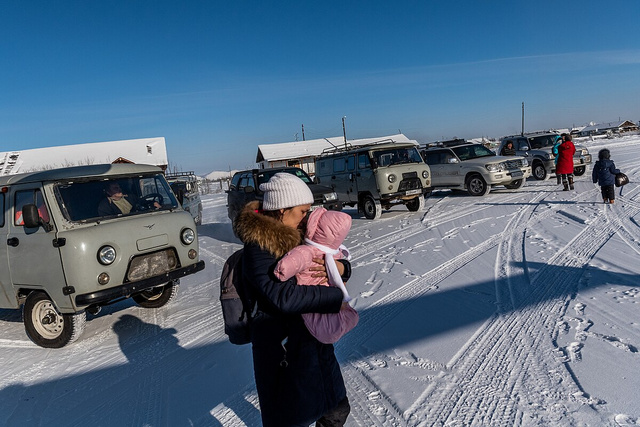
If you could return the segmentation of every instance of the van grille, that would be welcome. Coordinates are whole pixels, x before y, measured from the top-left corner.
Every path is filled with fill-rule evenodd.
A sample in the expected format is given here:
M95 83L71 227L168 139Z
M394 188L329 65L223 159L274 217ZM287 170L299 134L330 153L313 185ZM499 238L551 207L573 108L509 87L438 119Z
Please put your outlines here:
M126 277L126 281L136 281L160 275L173 270L179 267L177 255L174 249L172 248L160 251L137 256L132 259L129 266Z
M399 186L398 191L406 191L410 190L421 189L422 187L421 180L416 177L414 178L404 179L400 182ZM405 175L409 175L407 174L403 174L403 179Z

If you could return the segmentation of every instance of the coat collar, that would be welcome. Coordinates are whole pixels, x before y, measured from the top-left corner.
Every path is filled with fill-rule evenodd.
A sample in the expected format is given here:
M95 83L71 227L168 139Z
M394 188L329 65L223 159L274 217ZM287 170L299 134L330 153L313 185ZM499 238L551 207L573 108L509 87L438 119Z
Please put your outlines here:
M264 215L258 212L259 202L254 201L245 206L238 216L234 224L234 231L243 243L248 244L255 244L278 259L302 242L302 236L300 232L285 225L281 222L273 218Z

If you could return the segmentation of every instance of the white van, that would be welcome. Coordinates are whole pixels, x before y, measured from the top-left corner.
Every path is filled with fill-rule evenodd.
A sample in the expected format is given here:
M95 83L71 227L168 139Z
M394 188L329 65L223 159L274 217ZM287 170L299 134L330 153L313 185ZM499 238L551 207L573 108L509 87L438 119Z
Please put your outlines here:
M192 216L180 207L160 168L154 166L126 164L107 164L65 168L0 177L0 202L3 214L0 219L0 308L18 309L22 306L26 332L34 343L46 348L59 348L77 339L83 330L87 312L97 313L102 306L131 297L141 306L152 308L161 307L175 297L179 278L203 270L204 262L200 261L197 235ZM106 193L117 186L126 202L117 202Z

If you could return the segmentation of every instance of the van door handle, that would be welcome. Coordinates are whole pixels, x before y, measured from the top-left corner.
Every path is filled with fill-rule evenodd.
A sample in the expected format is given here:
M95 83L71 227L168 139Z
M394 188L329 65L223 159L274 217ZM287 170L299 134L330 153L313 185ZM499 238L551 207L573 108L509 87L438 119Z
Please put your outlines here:
M8 239L7 240L7 245L15 247L19 245L19 240L17 237L13 237Z

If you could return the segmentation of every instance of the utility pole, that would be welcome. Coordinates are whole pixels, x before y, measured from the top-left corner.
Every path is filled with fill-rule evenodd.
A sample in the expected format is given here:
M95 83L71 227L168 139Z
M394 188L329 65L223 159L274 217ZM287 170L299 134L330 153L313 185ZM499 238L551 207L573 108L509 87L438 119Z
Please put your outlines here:
M302 124L302 140L305 141L304 126L304 124Z
M344 141L345 151L347 148L347 140L346 135L345 120L346 116L343 116L342 119L343 133Z
M524 135L524 131L525 115L525 109L524 102L522 102L522 124L521 133L522 137Z

